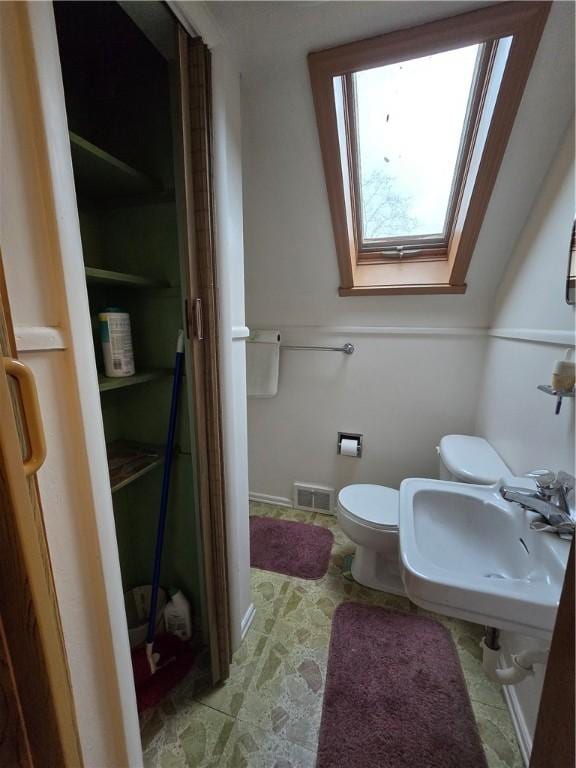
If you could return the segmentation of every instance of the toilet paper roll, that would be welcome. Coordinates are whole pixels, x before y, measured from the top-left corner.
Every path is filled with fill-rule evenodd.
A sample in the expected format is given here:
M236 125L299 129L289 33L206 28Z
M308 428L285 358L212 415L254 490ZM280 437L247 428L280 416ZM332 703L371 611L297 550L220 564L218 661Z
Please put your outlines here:
M348 456L357 457L358 453L359 445L357 440L353 439L349 439L343 438L341 441L341 455Z

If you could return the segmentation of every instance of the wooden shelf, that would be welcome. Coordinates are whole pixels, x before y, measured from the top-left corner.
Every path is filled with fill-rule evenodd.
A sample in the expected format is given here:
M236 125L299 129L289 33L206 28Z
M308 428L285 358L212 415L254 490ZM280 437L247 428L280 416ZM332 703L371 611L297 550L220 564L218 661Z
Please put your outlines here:
M98 375L99 384L99 388L101 392L109 391L124 388L141 384L167 377L173 373L170 369L152 369L154 370L140 371L133 375L128 377L107 377L101 374Z
M163 192L161 185L151 178L79 136L71 132L69 133L75 178L79 194L95 199L106 199L144 195L158 194Z
M86 278L89 283L97 283L139 288L166 288L170 287L169 283L165 281L149 278L143 276L86 266L85 269Z
M111 487L113 493L141 477L162 464L164 459L162 447L119 440L111 443L107 446L108 463Z

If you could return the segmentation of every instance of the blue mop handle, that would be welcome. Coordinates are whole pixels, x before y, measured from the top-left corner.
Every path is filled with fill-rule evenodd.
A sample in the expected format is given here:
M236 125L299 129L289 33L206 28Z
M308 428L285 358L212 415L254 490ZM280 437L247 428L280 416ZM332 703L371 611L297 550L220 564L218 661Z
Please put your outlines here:
M146 640L147 645L153 643L156 629L156 615L164 538L168 507L168 502L176 426L179 395L181 383L184 354L184 344L183 331L179 331L174 371L168 433L166 442L160 508L157 530L149 616Z

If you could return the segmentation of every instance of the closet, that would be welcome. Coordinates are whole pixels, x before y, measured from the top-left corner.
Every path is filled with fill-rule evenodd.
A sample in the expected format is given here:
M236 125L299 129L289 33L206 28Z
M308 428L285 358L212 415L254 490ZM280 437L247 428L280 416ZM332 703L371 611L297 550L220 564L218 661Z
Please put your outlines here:
M209 648L212 681L226 677L229 654L225 561L219 444L217 360L217 320L213 303L201 279L211 254L200 251L196 243L207 222L198 220L200 177L207 172L206 163L194 168L190 91L190 50L200 51L198 44L190 40L166 6L159 2L58 2L54 3L89 304L124 592L150 583L151 577L178 329L186 329L186 367L177 428L161 580L162 587L181 589L191 604L195 641ZM133 376L106 377L99 330L99 313L111 309L129 313L135 368Z

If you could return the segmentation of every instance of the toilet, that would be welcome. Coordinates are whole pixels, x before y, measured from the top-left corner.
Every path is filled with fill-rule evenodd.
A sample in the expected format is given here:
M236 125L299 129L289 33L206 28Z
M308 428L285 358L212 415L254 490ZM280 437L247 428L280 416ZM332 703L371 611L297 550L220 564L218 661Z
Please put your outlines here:
M370 484L357 484L344 487L338 494L337 516L341 528L356 545L351 571L355 581L367 587L394 594L404 594L405 590L401 579L399 563L399 491L388 487ZM442 438L438 447L439 461L439 479L472 484L488 485L511 476L511 471L488 441L480 437L464 435L447 435Z

